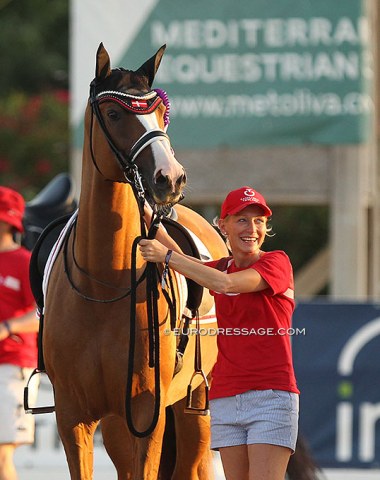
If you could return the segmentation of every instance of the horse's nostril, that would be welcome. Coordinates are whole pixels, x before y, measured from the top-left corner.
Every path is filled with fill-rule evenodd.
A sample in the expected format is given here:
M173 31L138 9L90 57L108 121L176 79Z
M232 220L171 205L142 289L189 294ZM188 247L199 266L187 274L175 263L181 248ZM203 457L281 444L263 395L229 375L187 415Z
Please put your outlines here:
M155 179L155 183L160 185L167 184L169 180L170 179L166 176L164 176L160 173L158 174L157 174Z
M179 177L178 178L176 182L176 183L178 186L183 185L186 183L187 179L185 172L184 174Z

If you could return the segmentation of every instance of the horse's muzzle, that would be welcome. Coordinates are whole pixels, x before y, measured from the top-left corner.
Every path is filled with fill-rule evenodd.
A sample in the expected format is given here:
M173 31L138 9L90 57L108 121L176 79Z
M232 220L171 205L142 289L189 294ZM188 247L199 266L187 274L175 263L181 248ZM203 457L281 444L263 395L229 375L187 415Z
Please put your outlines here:
M169 175L163 175L159 171L155 178L154 183L152 190L154 200L158 204L176 203L180 200L183 190L186 184L187 177L184 169L182 174L176 178L175 182L171 179Z

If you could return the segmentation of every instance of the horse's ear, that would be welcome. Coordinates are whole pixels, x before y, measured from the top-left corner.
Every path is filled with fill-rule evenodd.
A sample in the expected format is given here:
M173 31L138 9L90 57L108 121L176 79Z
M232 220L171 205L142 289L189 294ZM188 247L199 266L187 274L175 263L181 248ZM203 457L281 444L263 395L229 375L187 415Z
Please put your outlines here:
M97 80L101 81L103 80L110 75L111 71L110 64L110 59L107 51L104 47L102 42L100 44L97 51L96 58L96 68L95 75Z
M161 46L159 50L136 71L137 74L147 77L150 88L153 83L155 76L161 62L161 60L166 48L166 44Z

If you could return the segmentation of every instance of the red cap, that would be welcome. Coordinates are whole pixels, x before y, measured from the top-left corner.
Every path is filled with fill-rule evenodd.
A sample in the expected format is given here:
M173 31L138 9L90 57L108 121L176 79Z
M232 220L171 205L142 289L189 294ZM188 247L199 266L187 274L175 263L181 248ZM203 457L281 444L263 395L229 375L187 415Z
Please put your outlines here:
M0 220L9 224L16 228L18 231L23 232L24 228L23 227L22 220L25 209L25 203L23 197L19 193L12 189L5 187L0 186Z
M220 218L223 219L228 215L233 215L239 212L248 206L253 205L257 205L263 209L263 215L268 217L272 215L272 210L268 207L264 198L261 194L250 187L245 186L238 189L231 191L227 196L222 205L221 210L221 214Z

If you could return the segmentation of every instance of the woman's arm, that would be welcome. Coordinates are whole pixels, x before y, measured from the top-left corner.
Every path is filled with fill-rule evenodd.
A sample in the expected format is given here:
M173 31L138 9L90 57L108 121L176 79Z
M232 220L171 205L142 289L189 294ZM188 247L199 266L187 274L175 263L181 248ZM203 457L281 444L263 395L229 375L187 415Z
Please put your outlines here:
M227 274L218 270L194 261L193 257L188 257L174 250L169 261L169 266L181 274L193 280L199 284L211 290L221 293L245 293L263 290L269 287L268 285L258 272L251 268L235 273ZM165 245L156 240L144 240L140 241L139 246L143 257L146 261L155 262L164 262L168 251Z
M34 333L38 332L39 328L39 321L36 315L35 308L27 313L19 317L10 318L5 322L0 322L0 340L4 339L11 335L26 333Z

